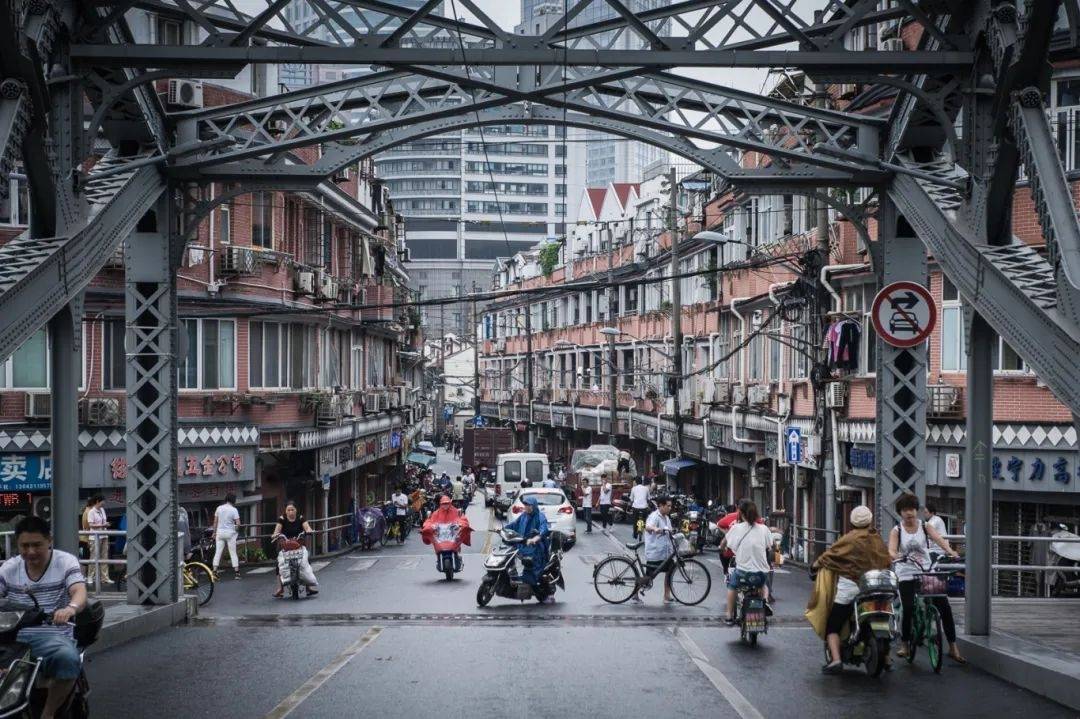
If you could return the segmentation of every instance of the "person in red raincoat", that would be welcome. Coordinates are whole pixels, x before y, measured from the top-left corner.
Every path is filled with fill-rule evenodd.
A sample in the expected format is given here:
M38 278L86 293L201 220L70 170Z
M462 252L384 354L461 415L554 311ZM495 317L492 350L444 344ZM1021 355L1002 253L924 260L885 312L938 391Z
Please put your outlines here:
M462 543L471 547L471 528L466 516L453 506L451 498L443 495L440 500L438 509L433 512L424 523L421 532L422 540L424 544L432 545L436 554L448 551L459 553Z

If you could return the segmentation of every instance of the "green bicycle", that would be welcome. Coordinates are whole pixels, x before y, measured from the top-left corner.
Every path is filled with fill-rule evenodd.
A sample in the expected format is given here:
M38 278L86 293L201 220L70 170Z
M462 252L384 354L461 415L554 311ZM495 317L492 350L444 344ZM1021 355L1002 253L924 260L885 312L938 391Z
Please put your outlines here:
M916 592L912 621L912 640L908 648L907 663L914 662L918 646L924 646L932 668L935 673L940 673L944 658L942 621L939 610L934 603L935 598L947 597L947 578L955 572L933 570L939 559L934 559L929 568L923 567L914 557L906 556L897 561L909 561L923 571L915 576L919 583ZM959 560L949 560L954 563Z

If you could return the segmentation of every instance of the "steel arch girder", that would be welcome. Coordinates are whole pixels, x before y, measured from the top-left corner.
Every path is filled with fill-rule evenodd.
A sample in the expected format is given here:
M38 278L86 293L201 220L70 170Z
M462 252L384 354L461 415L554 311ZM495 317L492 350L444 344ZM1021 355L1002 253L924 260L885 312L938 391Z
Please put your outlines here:
M70 236L34 240L23 235L0 247L0 356L9 356L90 283L125 237L132 232L145 212L152 207L166 187L164 175L155 167L145 167L136 171L120 191L90 219L84 227Z

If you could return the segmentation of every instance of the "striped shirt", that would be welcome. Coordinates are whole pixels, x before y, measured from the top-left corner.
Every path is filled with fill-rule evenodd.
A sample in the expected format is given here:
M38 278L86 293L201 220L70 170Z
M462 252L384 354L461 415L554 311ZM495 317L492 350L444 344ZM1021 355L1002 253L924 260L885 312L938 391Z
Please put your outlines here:
M77 559L74 555L53 548L49 562L42 576L36 581L31 580L27 574L24 560L19 556L12 557L0 565L0 596L7 597L8 603L33 608L35 598L41 608L50 614L70 603L70 588L76 584L86 582ZM72 625L56 626L45 624L40 626L24 628L19 633L20 639L31 634L58 634L73 637Z

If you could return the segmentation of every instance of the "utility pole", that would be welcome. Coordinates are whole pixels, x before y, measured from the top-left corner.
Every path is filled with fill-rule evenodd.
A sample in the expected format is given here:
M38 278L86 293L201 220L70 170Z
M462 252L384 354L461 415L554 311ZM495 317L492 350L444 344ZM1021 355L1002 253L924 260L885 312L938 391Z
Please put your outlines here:
M609 406L609 444L616 447L617 426L618 398L617 394L618 368L614 334L608 334L609 352L609 369L610 383ZM617 291L613 283L613 268L614 240L613 231L609 228L605 228L608 233L608 247L609 251L607 273L608 315L609 325L616 330L615 305L614 299Z
M669 222L672 284L672 333L675 347L673 358L674 371L673 416L676 460L682 456L681 430L681 408L680 397L683 379L681 307L681 282L677 277L679 273L679 243L677 210L678 192L676 169L672 167L669 174L670 203L669 212Z
M526 386L528 406L528 423L527 427L528 443L528 452L535 452L535 436L532 418L532 409L534 397L533 359L532 328L531 322L532 304L526 304L525 325L527 347L526 352Z
M480 416L480 398L479 361L480 339L476 300L474 298L471 303L473 323L474 343L474 362L473 375L474 397L473 402L474 416ZM473 295L475 296L477 289L475 282L473 284Z
M834 465L840 459L832 454L831 432L835 430L830 420L835 421L837 411L828 409L825 405L825 391L817 391L815 398L815 416L821 418L821 450L823 459L819 476L823 485L823 493L819 495L824 514L825 542L832 542L837 536L834 532L837 524L835 488L836 469ZM830 255L828 207L820 200L815 198L817 251L820 261L820 266L813 262L808 263L813 274L817 307L829 307L832 300L820 283L820 267L828 264ZM827 109L829 97L825 86L816 84L813 105ZM824 325L821 319L814 323L812 340L816 349L822 347L824 339ZM797 503L798 486L793 486L793 497Z

